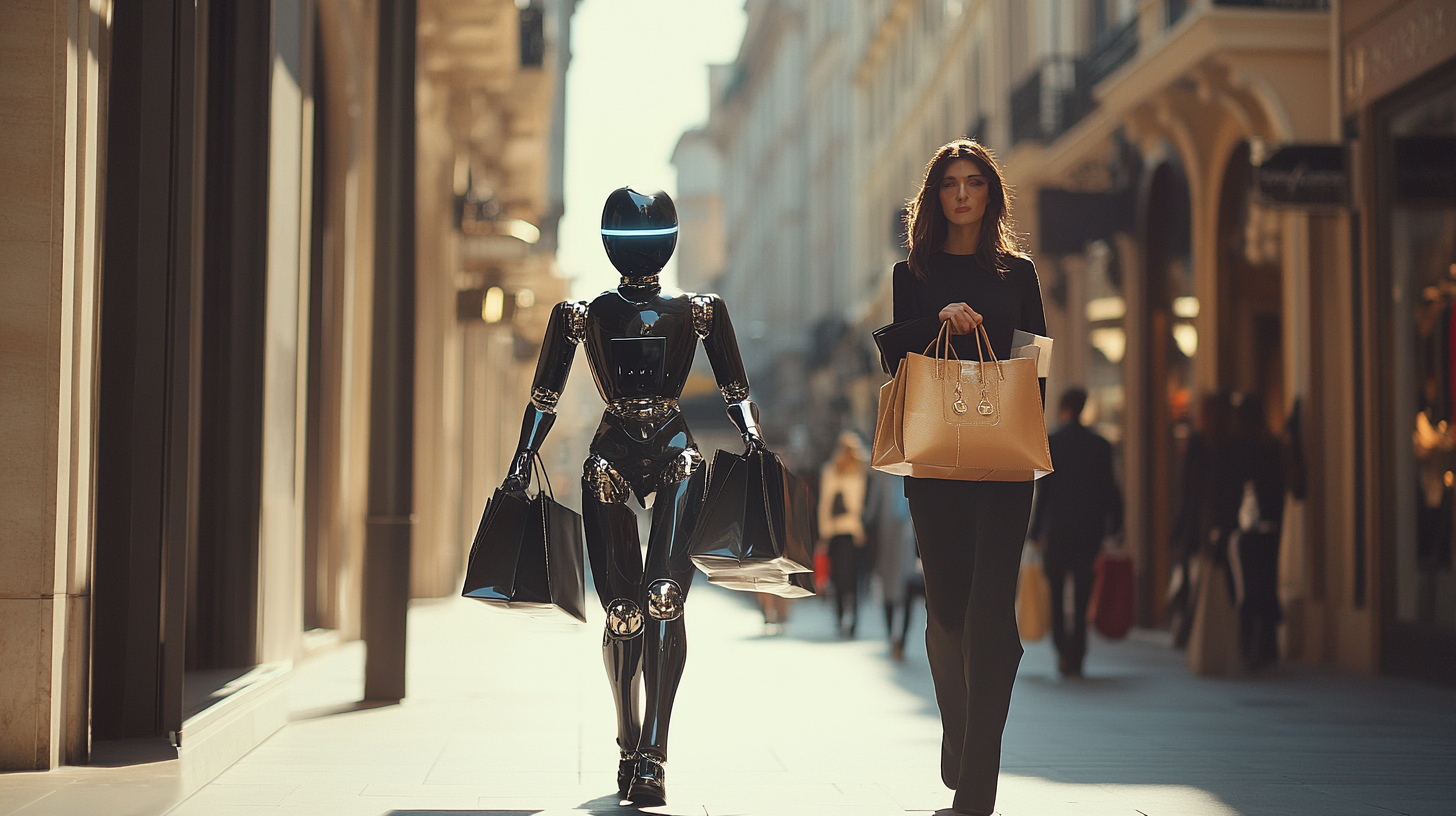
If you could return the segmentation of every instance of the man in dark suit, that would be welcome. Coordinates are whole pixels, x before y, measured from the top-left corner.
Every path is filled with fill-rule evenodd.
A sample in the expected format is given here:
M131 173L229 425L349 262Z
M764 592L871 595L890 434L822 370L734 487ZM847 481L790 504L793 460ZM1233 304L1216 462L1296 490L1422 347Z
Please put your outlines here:
M1094 565L1105 535L1121 532L1123 511L1121 495L1114 479L1111 444L1081 424L1080 417L1087 399L1087 391L1072 386L1062 393L1059 405L1060 428L1048 438L1055 472L1039 480L1029 536L1044 555L1044 568L1050 587L1053 642L1059 657L1059 670L1063 677L1081 677L1088 630L1086 616L1092 588ZM1064 604L1065 578L1069 574L1074 578L1074 616L1071 632L1067 631Z

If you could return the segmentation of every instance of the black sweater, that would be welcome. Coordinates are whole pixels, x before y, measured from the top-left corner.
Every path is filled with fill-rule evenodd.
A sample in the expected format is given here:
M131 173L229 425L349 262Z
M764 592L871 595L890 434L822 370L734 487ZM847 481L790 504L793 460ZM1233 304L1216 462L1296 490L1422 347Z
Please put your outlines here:
M939 311L950 303L963 302L982 315L995 354L1000 359L1009 358L1015 329L1046 336L1047 331L1038 278L1032 260L1015 256L1007 258L1004 275L993 269L987 269L972 255L958 255L936 252L930 256L927 280L922 281L910 270L906 262L897 263L893 271L893 308L895 325L915 321L896 333L904 340L895 360L887 360L892 370L909 350L920 351L933 342L940 328ZM978 360L975 334L955 336L951 343L962 360Z

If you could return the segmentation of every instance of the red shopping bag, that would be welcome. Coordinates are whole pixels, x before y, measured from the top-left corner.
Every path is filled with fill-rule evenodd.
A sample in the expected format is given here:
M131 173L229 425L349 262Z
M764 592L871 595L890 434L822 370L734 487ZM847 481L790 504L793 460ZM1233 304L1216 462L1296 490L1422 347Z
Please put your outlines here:
M1089 623L1103 636L1114 640L1124 638L1133 624L1135 615L1134 596L1134 572L1132 558L1121 550L1100 553L1095 563L1095 579L1087 614Z
M828 551L820 550L814 554L814 577L816 586L822 588L830 584L831 566Z

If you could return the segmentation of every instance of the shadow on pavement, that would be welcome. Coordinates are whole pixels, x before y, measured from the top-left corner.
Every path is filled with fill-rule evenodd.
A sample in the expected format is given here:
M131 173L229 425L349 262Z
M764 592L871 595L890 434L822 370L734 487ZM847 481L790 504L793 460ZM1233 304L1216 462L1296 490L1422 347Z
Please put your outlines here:
M354 701L345 703L291 712L289 716L289 722L295 722L333 716L354 712L399 705L398 701Z
M1149 631L1117 642L1091 636L1085 678L1060 679L1050 641L1026 642L1003 743L1003 808L1007 813L1040 812L1030 803L1107 796L1105 804L1142 803L1143 812L1178 812L1214 815L1255 814L1377 816L1381 814L1456 814L1456 690L1388 677L1356 675L1329 668L1284 664L1260 673L1209 677L1190 674L1183 654ZM906 659L896 664L889 658L885 624L879 604L870 596L861 605L857 640L838 639L832 600L812 598L795 601L785 633L774 636L751 635L753 640L779 637L823 648L885 646L879 659L890 667L888 678L925 702L919 713L938 721L933 685L924 653L924 608L915 607ZM737 605L758 615L754 597L737 592Z
M390 810L384 816L533 816L547 812L543 810L505 810L483 809L455 810L427 809L413 809L409 810ZM621 806L616 796L605 796L583 802L570 812L574 814L588 814L588 816L620 816L636 812L650 813L653 811L642 811L631 806Z
M473 810L390 810L384 816L534 816L545 811L537 810Z

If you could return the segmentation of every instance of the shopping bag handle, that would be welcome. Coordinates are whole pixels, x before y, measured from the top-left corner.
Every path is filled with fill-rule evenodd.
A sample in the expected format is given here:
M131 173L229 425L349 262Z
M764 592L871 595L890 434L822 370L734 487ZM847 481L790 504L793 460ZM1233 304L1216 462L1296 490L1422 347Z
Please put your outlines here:
M984 326L984 322L976 326L977 344L977 350L980 355L982 342L984 342L986 353L990 356L993 363L995 363L998 373L998 380L1004 380L1004 371L1002 367L1002 362L996 356L987 331ZM983 374L984 372L984 356L981 361Z
M942 321L941 327L934 341L925 348L924 356L931 356L936 362L936 379L944 379L944 368L950 359L954 359L958 364L959 358L951 342L950 327L950 321Z
M953 360L958 363L960 359L951 342L950 321L942 321L941 328L933 342L926 347L924 356L933 356L937 364L937 378L944 379L944 366ZM996 365L999 380L1004 380L1004 370L992 347L989 335L983 323L977 325L972 334L975 340L978 357L983 373L987 354L991 357L991 361ZM959 366L957 366L957 381L959 381ZM982 346L984 342L984 353Z
M532 450L531 455L532 469L540 475L541 479L538 483L538 490L537 495L539 496L542 491L541 485L544 485L544 490L548 496L554 501L554 493L546 470L540 460L540 453Z
M950 325L948 320L942 322L941 327L933 343L927 345L923 353L924 356L931 356L937 359L945 359L947 354L952 358L959 360L954 348L951 344L949 331ZM941 353L944 347L945 354Z

